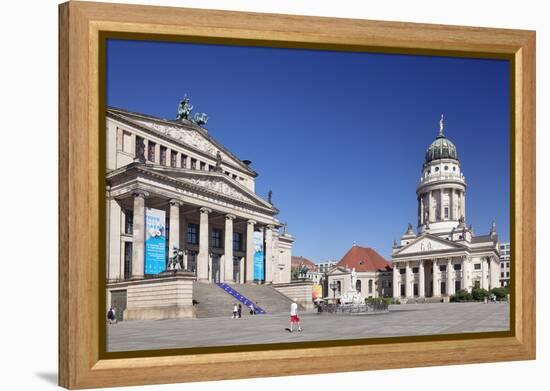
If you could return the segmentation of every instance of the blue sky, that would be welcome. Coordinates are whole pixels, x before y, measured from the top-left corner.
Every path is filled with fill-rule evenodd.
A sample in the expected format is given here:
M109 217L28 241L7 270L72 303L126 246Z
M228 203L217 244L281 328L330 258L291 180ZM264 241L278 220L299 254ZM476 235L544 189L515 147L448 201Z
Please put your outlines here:
M467 184L467 223L473 225L476 234L487 234L494 218L501 241L509 241L510 135L509 107L510 103L509 61L343 52L110 40L107 46L107 104L168 119L175 118L178 102L187 93L197 111L208 113L210 134L240 158L250 160L257 173L256 192L264 198L272 188L274 204L280 209L279 219L287 224L295 239L293 254L304 256L316 262L341 258L354 243L374 248L390 261L392 242L405 232L408 221L416 227L416 190L426 149L437 135L441 113L445 114L445 134L456 145Z

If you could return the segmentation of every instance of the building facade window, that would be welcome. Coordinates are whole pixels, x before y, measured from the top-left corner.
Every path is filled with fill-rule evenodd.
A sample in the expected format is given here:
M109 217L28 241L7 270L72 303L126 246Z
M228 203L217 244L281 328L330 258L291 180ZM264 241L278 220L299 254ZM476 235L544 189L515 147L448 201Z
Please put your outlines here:
M193 158L191 158L191 166L190 168L194 170L197 168L197 160Z
M474 270L481 270L481 264L474 264Z
M356 291L360 293L361 291L361 280L358 279L356 282L356 288L355 286Z
M124 233L127 234L133 234L133 212L134 211L126 209L124 213L125 213L124 224Z
M190 223L187 227L187 243L192 244L198 244L198 234L199 228L198 224L194 224Z
M212 247L215 248L221 248L222 246L222 230L220 229L213 229L212 232L211 241L212 239Z
M439 266L440 270L440 271L444 272L447 271L447 266L445 265L441 265Z
M412 270L412 272L416 274L417 273L419 272L419 268L417 267L413 267Z
M242 251L242 234L238 232L234 232L233 235L233 250L236 251Z
M449 209L450 208L446 207L444 209L444 216L445 218L449 218Z
M134 151L135 151L134 155L137 159L137 152L142 144L143 144L143 140L144 141L142 137L136 136L135 140L135 144Z
M195 251L188 250L187 255L187 268L189 271L196 272L197 258L198 253Z
M132 274L132 242L124 242L124 279L130 279Z
M167 148L163 146L160 146L160 165L166 166L167 164Z
M200 170L205 171L206 169L206 163L204 162L200 162Z
M187 168L187 156L182 154L181 157L181 167L183 168Z
M454 264L453 266L454 270L459 271L457 270L461 270L461 266L462 266L459 262L458 264Z
M170 166L172 167L176 167L177 165L177 152L175 151L171 151Z
M371 294L373 293L373 280L368 280L368 293Z
M406 269L404 268L402 268L399 270L400 274L405 274L406 273Z
M155 158L155 149L156 145L155 143L150 141L148 144L147 157L148 160L152 162L154 162Z

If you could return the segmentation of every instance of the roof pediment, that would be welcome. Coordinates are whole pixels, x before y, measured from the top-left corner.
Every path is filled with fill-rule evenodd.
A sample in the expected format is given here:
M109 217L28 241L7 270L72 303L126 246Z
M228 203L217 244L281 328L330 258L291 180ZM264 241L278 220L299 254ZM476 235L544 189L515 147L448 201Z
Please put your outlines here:
M426 234L419 237L408 244L394 253L393 256L400 255L413 255L428 252L463 250L467 248L460 244L450 241L442 239L434 235Z
M108 174L108 178L113 180L119 175L125 176L134 171L153 176L171 183L177 187L187 188L199 193L204 192L267 210L274 214L278 213L277 208L234 180L221 173L215 172L209 172L138 163L134 163L116 170Z
M227 149L217 142L204 130L190 121L180 124L173 121L164 120L136 113L132 113L124 110L109 108L108 112L113 116L122 119L126 122L151 131L184 144L216 159L218 151L220 152L222 163L237 166L255 176L255 173L250 168L239 159L230 153Z

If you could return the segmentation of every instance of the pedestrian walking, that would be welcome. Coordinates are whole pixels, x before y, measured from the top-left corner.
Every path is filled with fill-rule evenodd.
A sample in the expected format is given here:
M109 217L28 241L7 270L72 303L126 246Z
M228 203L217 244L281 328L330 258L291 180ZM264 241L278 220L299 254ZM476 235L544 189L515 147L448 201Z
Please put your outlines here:
M242 316L242 306L239 302L238 307L238 318L241 318Z
M300 319L298 315L298 309L297 300L293 298L293 302L291 303L290 312L290 326L289 331L293 333L293 326L295 325L299 326L297 331L302 331L300 324Z
M255 313L255 308L253 303L251 302L249 306L250 310L250 315L254 315Z
M238 307L236 303L235 303L233 307L233 314L232 318L235 319L237 318L238 312Z
M109 324L113 324L115 321L115 313L113 308L111 307L108 311L107 316L108 322Z

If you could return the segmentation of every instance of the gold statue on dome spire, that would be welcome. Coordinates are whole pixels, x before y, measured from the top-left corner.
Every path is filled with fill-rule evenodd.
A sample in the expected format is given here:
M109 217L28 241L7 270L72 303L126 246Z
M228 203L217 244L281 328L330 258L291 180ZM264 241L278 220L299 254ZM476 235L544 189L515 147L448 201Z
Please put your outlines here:
M441 114L440 123L439 135L441 136L443 135L444 123L444 116L445 115Z

